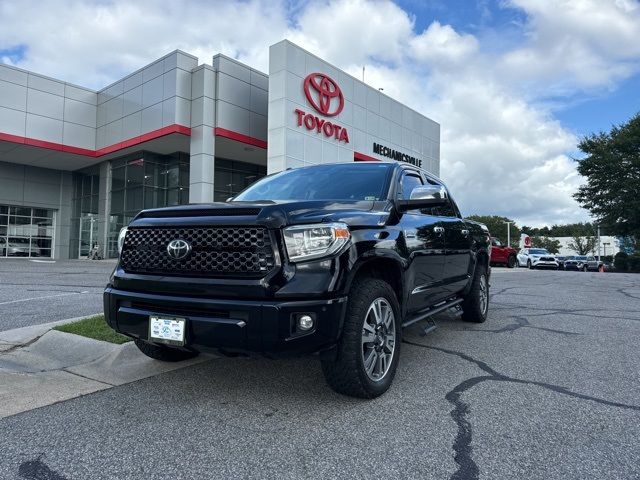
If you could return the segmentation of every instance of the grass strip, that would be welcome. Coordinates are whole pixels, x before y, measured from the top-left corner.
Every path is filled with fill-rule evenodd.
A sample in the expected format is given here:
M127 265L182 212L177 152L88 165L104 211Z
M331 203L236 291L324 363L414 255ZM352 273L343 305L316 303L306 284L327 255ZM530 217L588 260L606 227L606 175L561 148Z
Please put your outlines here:
M57 326L53 329L63 332L70 333L91 338L116 344L122 344L131 341L131 338L116 332L107 324L103 315L97 315L74 322Z

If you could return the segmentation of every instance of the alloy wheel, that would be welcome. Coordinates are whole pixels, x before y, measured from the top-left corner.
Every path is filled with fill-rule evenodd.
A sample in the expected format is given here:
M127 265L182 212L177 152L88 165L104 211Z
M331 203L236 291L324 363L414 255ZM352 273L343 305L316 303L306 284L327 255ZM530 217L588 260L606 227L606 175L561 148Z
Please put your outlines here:
M479 285L479 298L481 311L483 315L486 314L488 307L488 286L486 277L483 273L480 278Z
M391 366L395 349L396 336L395 325L395 316L392 308L389 302L383 297L379 297L372 302L367 311L364 321L362 332L362 358L365 371L368 377L372 380L377 382L383 379L389 371Z

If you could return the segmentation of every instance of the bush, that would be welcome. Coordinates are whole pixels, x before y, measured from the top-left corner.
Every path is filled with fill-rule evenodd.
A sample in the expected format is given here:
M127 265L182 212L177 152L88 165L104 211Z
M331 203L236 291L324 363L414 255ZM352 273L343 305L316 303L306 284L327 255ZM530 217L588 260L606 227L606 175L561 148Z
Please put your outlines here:
M630 271L635 272L640 272L640 255L636 254L633 255L628 257L627 260L627 264Z
M615 255L614 260L614 266L616 270L621 271L627 271L628 267L628 254L627 254L623 252L619 252Z

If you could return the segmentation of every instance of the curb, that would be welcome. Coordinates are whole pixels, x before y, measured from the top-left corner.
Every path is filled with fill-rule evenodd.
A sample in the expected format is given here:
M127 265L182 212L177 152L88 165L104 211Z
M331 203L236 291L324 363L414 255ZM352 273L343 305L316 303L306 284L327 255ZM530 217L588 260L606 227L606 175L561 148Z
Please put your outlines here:
M36 341L50 330L57 326L85 319L101 314L103 312L98 312L93 314L79 317L75 317L42 324L13 329L0 332L0 354L5 353L30 344Z

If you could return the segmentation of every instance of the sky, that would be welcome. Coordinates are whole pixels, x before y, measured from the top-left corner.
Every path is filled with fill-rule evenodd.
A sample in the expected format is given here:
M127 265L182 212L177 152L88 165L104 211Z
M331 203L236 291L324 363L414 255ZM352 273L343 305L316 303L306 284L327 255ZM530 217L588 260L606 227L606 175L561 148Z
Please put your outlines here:
M571 197L583 180L576 172L576 158L582 157L577 145L582 137L625 122L640 110L640 4L638 0L367 0L268 1L264 0L187 1L63 0L48 1L0 0L0 61L97 90L177 48L198 56L200 63L210 63L213 55L221 52L268 73L268 46L286 38L359 78L365 65L365 81L441 124L441 174L465 214L494 214L514 218L520 225L539 226L591 220Z

